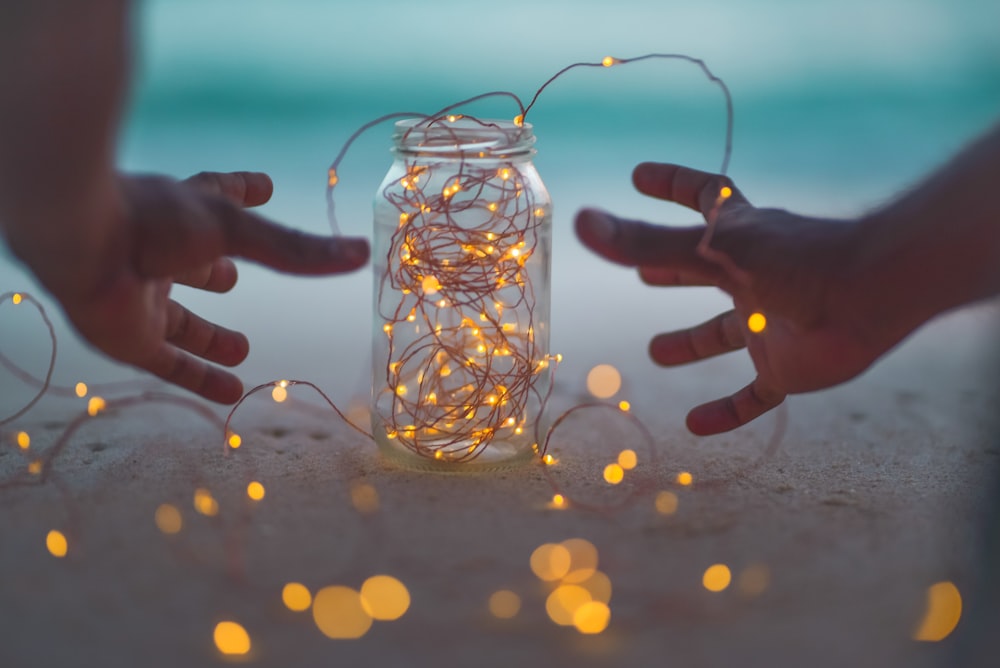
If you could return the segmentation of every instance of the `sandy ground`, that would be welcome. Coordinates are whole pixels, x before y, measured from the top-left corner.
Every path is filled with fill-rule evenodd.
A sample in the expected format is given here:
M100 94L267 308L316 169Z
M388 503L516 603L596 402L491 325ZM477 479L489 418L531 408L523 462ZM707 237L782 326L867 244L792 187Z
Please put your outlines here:
M700 441L686 432L678 417L700 391L713 390L734 360L676 372L670 384L651 371L630 382L644 391L634 410L656 435L651 449L630 423L603 409L580 413L552 438L552 452L560 462L550 470L567 497L616 509L605 512L547 508L553 492L539 465L475 476L419 473L395 468L381 459L373 445L326 411L302 405L315 397L298 387L286 404L253 399L235 417L244 446L226 455L217 426L180 407L150 405L107 412L83 425L56 460L46 485L0 489L0 666L193 666L225 664L211 638L219 620L236 620L248 630L254 647L244 662L266 666L366 665L397 666L907 666L994 665L995 634L976 637L975 597L982 587L984 526L990 477L999 469L996 306L957 313L928 327L867 375L841 388L789 401L788 430L778 449L767 451L776 418L725 436ZM545 613L546 589L529 569L529 557L540 544L573 537L587 538L599 549L600 568L613 581L610 627L597 637L553 625ZM390 573L408 586L412 606L398 622L377 622L360 641L332 641L320 633L309 614L285 610L279 594L285 581L300 581L314 591L332 584L356 587L374 573ZM939 581L955 582L967 606L956 633L941 643L915 643L910 637L924 613L927 587ZM45 452L79 410L79 403L51 398L10 428L32 433L32 453ZM637 450L640 464L618 487L605 484L600 473L624 446ZM500 588L517 592L523 605L514 619L498 620L488 612L487 597ZM176 537L160 534L152 518L158 505L169 502L181 508L186 525ZM17 477L27 464L7 432L0 453L0 481ZM719 594L701 587L702 573L714 562L729 565L735 582ZM374 485L380 508L366 515L351 505L351 485ZM195 514L190 499L198 486L212 490L221 510L214 519ZM63 528L71 544L65 560L47 555L44 538L51 528ZM739 586L740 574L762 564L771 577L761 593L749 593ZM672 516L657 513L653 500L661 489L678 494L678 508ZM253 478L266 484L267 496L257 504L245 498L245 484ZM695 484L683 488L673 481L681 470L691 471ZM567 407L582 397L564 388L558 402ZM3 393L27 391L10 383Z

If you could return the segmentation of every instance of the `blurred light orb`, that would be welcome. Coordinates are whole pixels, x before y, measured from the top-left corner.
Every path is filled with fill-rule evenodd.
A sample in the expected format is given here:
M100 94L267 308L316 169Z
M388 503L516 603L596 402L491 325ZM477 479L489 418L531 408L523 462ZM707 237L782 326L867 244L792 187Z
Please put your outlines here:
M569 571L572 563L572 556L565 546L560 544L546 543L535 549L530 558L530 566L533 573L540 579L544 581L554 581L562 579Z
M214 641L217 648L223 655L238 656L249 654L251 647L251 642L250 637L245 628L236 622L228 621L222 621L217 624L214 631Z
M580 633L589 635L598 634L604 631L607 627L610 621L610 609L605 603L597 601L589 601L579 606L575 611L573 615L573 624Z
M560 543L570 555L570 567L562 578L563 583L580 583L592 577L597 569L599 556L596 548L590 541L580 538L571 538Z
M315 595L312 607L314 622L324 635L332 639L358 639L365 635L371 627L373 622L372 617L365 609L359 592L344 586L330 586L322 589Z
M714 564L707 569L703 575L702 581L704 588L712 592L721 592L728 588L732 578L730 569L724 564Z
M662 491L657 494L654 504L658 513L665 515L671 515L676 512L678 505L678 498L675 493L668 491Z
M492 615L500 619L510 619L514 617L519 613L521 605L521 598L515 593L508 590L500 590L493 593L490 597L488 603L489 609Z
M634 450L628 449L620 451L617 462L620 467L625 470L633 470L637 465L637 455Z
M913 636L914 640L926 642L938 642L948 637L959 623L962 612L962 598L958 589L953 583L947 581L936 583L927 589L927 603L924 615Z
M747 325L749 330L754 333L762 333L766 328L767 321L764 315L758 312L755 312L748 317Z
M64 534L57 530L52 530L48 532L46 539L46 545L47 549L51 555L57 558L61 558L65 557L68 551L68 542Z
M411 601L410 595L405 585L397 579L388 575L376 575L367 579L362 585L360 591L361 603L366 613L376 620L383 621L395 621L404 615L409 608Z
M622 382L621 376L619 372L614 366L607 364L599 364L591 369L587 376L586 382L588 391L597 398L602 399L606 399L612 397L620 390Z
M297 582L292 582L285 584L282 590L282 602L288 609L294 612L301 612L309 609L312 603L312 596L308 588L302 584Z
M612 485L616 485L622 482L624 475L624 468L617 463L611 463L606 466L603 472L603 477L606 482Z
M253 481L248 484L247 490L247 494L249 498L255 501L260 501L265 497L266 491L263 485L257 481Z
M161 504L155 511L154 519L157 527L162 533L170 535L177 534L182 530L183 524L183 520L180 512L178 508L171 504Z
M546 600L546 611L551 620L559 626L572 626L574 622L574 615L581 606L592 601L590 593L581 586L572 584L562 584L550 593Z

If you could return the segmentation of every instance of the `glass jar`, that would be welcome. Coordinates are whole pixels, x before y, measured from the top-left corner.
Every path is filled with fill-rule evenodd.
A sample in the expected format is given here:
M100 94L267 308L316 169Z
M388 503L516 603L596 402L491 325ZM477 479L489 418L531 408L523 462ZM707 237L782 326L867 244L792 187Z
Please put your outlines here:
M551 241L551 200L532 162L534 138L531 125L451 116L434 119L410 119L397 122L393 136L395 160L376 194L374 209L374 331L371 417L373 433L382 451L393 460L409 466L442 470L470 470L506 467L531 458L543 433L542 414L550 389L549 329Z

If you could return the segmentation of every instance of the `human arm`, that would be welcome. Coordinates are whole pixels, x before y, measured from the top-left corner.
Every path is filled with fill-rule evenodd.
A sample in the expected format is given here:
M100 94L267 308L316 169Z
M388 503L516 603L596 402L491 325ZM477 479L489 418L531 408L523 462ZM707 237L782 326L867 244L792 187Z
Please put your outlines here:
M694 408L688 415L688 428L701 435L733 430L780 404L788 394L824 389L855 377L927 320L947 310L1000 293L1000 199L987 195L1000 179L1000 125L963 151L948 165L891 204L857 220L827 220L799 216L783 210L754 208L727 178L672 165L646 163L637 167L632 177L639 192L698 210L713 222L708 250L701 246L706 237L706 227L670 228L622 219L590 209L578 214L577 233L588 247L611 261L638 267L641 279L653 285L715 285L732 295L735 308L697 327L655 336L649 345L652 359L663 366L682 364L747 347L758 376L735 394ZM747 319L756 312L766 316L766 329L751 333ZM723 187L733 188L729 198L720 197Z
M187 181L117 174L114 164L115 144L128 67L128 1L116 0L82 3L69 0L24 0L0 5L0 227L11 250L55 297L81 335L99 350L212 400L231 403L240 397L243 388L236 376L214 365L237 365L248 353L246 337L198 317L168 297L173 282L218 292L228 291L236 281L236 268L229 256L243 257L285 272L320 275L352 270L365 263L369 249L363 240L319 237L286 229L243 209L267 201L273 185L265 174L202 174Z

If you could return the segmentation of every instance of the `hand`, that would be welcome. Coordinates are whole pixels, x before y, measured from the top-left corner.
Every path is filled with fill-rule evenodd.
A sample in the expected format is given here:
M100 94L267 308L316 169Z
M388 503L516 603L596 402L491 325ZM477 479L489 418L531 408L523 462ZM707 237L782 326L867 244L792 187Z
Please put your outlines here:
M674 165L645 163L634 169L633 182L640 192L697 210L715 225L680 228L624 220L591 209L578 213L576 232L586 246L611 261L637 267L642 281L655 286L713 285L731 294L735 308L695 327L655 336L650 343L651 359L664 366L680 365L746 347L758 374L751 383L730 396L693 408L686 421L691 432L703 435L733 430L781 404L787 394L811 391L841 383L859 374L907 333L884 323L871 323L858 305L865 290L878 290L858 282L854 259L860 256L860 225L851 222L807 218L779 210L754 208L727 178ZM748 318L756 312L766 317L766 328L757 334L749 330ZM721 195L724 186L732 189L728 199Z
M158 177L119 177L115 223L101 240L96 253L81 253L72 267L50 262L31 266L62 304L70 320L84 338L106 354L218 403L234 403L242 394L242 384L236 376L213 365L235 366L244 360L249 350L246 336L200 318L169 297L173 282L223 294L237 283L236 267L229 256L243 257L284 272L318 275L350 271L364 265L369 253L366 240L319 237L287 229L242 209L269 201L273 187L268 175L239 171L235 173L203 173L181 182Z

